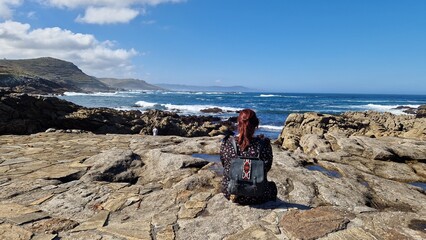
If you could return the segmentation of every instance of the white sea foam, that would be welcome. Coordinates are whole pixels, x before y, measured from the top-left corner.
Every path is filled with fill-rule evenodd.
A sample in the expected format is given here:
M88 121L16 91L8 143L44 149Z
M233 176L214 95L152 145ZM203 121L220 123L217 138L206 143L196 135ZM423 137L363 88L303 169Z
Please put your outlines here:
M135 103L135 105L143 108L152 108L158 104L156 103L149 102L143 101L139 101Z
M402 106L400 105L389 105L371 104L366 104L368 105L350 106L350 108L366 110L371 110L381 112L389 112L398 115L400 115L407 114L402 111L405 109L395 109L399 106ZM404 105L406 104L402 105L405 106L413 108L417 108L421 105Z
M234 112L242 109L237 108L220 106L206 105L186 105L166 104L162 104L160 105L164 107L168 110L176 110L181 111L185 113L195 113L193 112L199 113L201 110L209 108L219 108L223 110L224 111L232 111Z
M273 94L261 94L257 97L272 97L287 98L306 98L306 96L301 96L287 95L283 95L279 94L281 95Z
M259 97L280 97L280 95L268 94L260 94Z
M66 96L86 96L91 95L86 93L72 92L64 92L63 94Z
M282 130L283 128L283 126L266 125L265 125L260 125L259 128L265 130L273 131L276 132L274 131L278 132Z
M208 105L181 105L173 104L167 103L169 104L163 104L151 102L141 101L139 101L134 104L137 106L145 109L156 108L172 111L177 111L185 113L195 113L199 114L203 109L214 108L219 108L223 110L225 112L229 111L234 112L241 110L242 109L237 108L220 106Z
M163 91L160 93L166 95L170 94L174 94L189 95L239 95L243 93L241 92L226 92L212 91L214 92L208 91Z
M64 92L64 95L67 96L91 96L108 97L132 97L128 94L138 94L143 92L135 91L130 92L124 91L118 91L116 92L98 92L90 93L72 92Z
M136 110L133 108L123 106L121 107L117 107L113 108L113 109L121 111L127 111Z

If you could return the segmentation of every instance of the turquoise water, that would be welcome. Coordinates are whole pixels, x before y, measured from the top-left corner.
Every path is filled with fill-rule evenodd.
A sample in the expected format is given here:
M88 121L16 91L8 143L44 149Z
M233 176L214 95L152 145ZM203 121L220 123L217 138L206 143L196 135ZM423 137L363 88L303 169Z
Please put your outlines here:
M66 93L62 98L80 105L88 107L107 107L126 110L141 110L156 109L174 111L184 115L206 115L199 110L214 107L221 108L225 113L207 115L215 115L226 119L237 115L236 111L246 108L250 108L256 111L260 121L260 126L257 133L266 135L273 139L277 138L284 124L285 120L290 113L315 111L321 113L341 113L347 111L363 111L367 110L386 111L398 114L402 114L402 110L394 109L398 106L404 106L417 107L422 104L426 104L426 95L384 95L350 94L310 94L238 92L184 92L162 91L133 91L129 92L101 93L86 94L78 93Z

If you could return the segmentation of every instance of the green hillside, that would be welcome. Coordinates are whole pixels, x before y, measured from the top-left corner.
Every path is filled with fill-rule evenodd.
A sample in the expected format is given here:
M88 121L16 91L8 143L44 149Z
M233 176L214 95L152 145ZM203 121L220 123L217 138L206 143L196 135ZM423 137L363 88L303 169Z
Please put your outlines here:
M165 89L148 83L142 80L136 79L125 79L105 78L99 78L100 81L106 84L112 88L118 89L131 90L163 90Z
M73 63L49 57L42 57L44 58L17 60L0 60L0 81L5 81L6 78L10 83L15 79L26 79L27 82L33 79L41 79L51 81L65 88L70 88L70 90L81 89L85 91L107 91L111 89L108 86L97 79L97 78L87 75L83 72L75 65Z

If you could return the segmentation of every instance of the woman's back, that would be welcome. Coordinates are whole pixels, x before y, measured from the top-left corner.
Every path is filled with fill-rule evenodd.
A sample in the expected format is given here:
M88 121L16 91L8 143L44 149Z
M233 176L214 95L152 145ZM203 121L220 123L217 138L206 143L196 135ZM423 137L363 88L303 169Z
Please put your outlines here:
M238 150L240 156L247 157L258 157L259 155L260 160L264 161L264 167L265 173L269 171L271 167L273 158L272 148L270 142L269 138L258 137L254 137L250 142L245 151L241 151L239 146L237 145ZM225 137L222 143L220 151L220 156L224 169L223 177L222 182L222 191L227 199L230 199L230 194L228 191L228 186L230 179L229 174L231 165L231 161L237 157L237 153L234 148L232 142L234 137L230 136L231 137ZM234 201L243 204L257 204L271 200L275 200L277 193L276 185L272 182L268 182L265 192L262 195L254 197L240 196Z

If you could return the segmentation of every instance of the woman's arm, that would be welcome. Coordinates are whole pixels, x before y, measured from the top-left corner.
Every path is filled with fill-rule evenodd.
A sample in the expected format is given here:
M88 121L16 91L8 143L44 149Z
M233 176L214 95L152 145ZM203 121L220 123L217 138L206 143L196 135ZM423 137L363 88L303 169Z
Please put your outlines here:
M230 159L232 158L233 148L231 143L229 139L230 136L226 136L222 141L220 149L220 158L222 165L223 166L224 166L229 163Z
M272 147L269 138L266 138L262 140L263 142L263 146L260 156L261 154L261 159L263 159L265 163L265 170L268 172L271 168L273 160L273 156Z

